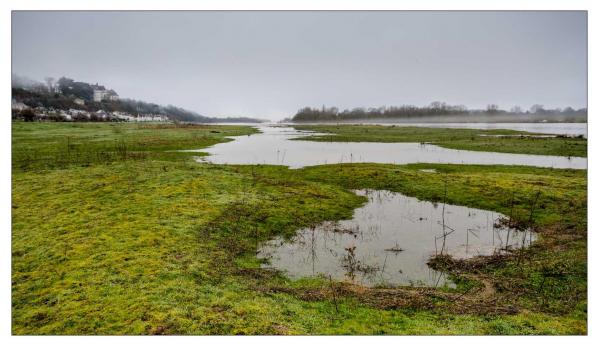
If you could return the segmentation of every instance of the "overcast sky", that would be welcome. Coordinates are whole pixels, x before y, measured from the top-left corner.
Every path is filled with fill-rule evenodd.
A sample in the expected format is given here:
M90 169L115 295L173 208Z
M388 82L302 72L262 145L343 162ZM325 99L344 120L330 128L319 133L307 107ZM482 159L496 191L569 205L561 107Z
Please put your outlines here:
M587 79L587 12L12 12L12 61L13 73L40 80L47 76L66 76L83 81L102 84L114 89L123 97L179 106L210 116L249 116L270 119L279 119L292 115L302 106L337 106L341 108L410 104L423 106L435 100L477 108L494 102L505 109L517 104L527 108L536 103L551 107L586 107Z

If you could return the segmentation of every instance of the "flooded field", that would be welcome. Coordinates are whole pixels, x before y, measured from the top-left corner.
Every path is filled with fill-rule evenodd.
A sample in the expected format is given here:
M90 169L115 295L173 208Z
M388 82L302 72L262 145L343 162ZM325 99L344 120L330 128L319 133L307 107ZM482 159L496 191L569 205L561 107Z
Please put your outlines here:
M290 139L314 134L295 130L289 127L263 126L259 128L263 133L247 136L235 137L232 142L218 144L212 147L195 151L207 152L211 155L199 159L218 164L263 164L284 165L294 168L325 164L368 162L373 163L407 164L412 163L428 163L524 165L529 166L560 168L587 169L587 158L537 155L500 153L447 149L432 144L409 143L340 142L319 142L291 140Z
M323 275L333 279L350 281L368 286L392 285L438 286L451 283L440 273L429 268L426 264L431 255L448 254L458 258L467 258L479 255L487 255L529 245L536 238L532 232L515 230L504 226L498 221L505 218L502 214L473 208L423 201L394 192L373 190L357 190L357 194L368 197L368 202L362 207L355 210L352 219L338 222L325 222L317 227L300 230L292 239L277 238L264 244L257 255L267 260L265 267L278 269L295 278Z
M419 127L442 128L471 129L480 129L484 130L501 129L505 129L538 133L558 135L577 136L581 135L587 139L587 123L545 123L539 122L517 123L503 123L481 122L443 122L415 123L405 122L401 123L383 122L345 122L339 124L358 124L371 125L394 126L412 126ZM330 123L308 123L311 124L332 124Z
M495 129L506 129L520 131L525 131L535 133L551 134L558 135L577 136L581 135L587 139L587 123L427 123L417 123L415 124L406 124L403 126L433 127L434 128L453 128L476 129L490 130Z

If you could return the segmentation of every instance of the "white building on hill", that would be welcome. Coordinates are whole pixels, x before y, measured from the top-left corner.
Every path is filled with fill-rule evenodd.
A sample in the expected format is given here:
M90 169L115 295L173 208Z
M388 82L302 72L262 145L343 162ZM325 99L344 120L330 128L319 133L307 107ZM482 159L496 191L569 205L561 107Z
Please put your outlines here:
M30 108L30 107L21 102L18 102L14 99L12 99L11 104L11 108L15 110L22 111L22 110Z
M100 102L104 100L118 100L119 96L118 95L114 90L110 90L94 89L93 94L93 98L94 102Z

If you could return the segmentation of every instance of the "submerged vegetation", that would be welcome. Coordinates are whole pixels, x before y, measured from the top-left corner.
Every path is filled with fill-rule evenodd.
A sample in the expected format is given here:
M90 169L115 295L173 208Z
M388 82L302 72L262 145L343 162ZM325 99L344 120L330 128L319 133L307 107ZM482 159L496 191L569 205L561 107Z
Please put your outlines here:
M200 148L228 140L226 136L251 134L257 130L248 127L179 125L12 123L12 333L18 334L586 334L587 171L508 166L343 164L318 166L294 170L282 166L198 164L191 159L199 153L173 152L178 149ZM330 220L347 219L366 199L349 191L362 188L391 190L422 199L492 210L512 216L514 224L532 225L540 236L533 246L510 254L457 261L442 255L431 259L431 265L448 273L457 285L453 288L384 287L366 288L322 278L288 279L281 273L263 269L255 252L261 243L276 236L292 236L299 229ZM538 207L531 213L533 201Z
M576 137L560 136L547 136L520 131L506 130L454 129L400 126L363 125L294 125L295 129L322 133L300 139L305 140L329 142L405 142L428 143L452 149L512 153L547 155L587 157L587 140L581 136Z

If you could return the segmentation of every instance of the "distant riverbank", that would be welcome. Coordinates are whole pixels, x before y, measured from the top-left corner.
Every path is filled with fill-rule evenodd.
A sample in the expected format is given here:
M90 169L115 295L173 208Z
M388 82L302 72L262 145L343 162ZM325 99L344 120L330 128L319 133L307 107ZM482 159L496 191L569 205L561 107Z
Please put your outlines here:
M526 115L520 114L509 114L500 116L482 115L434 115L418 117L379 118L361 118L341 120L339 119L332 120L304 121L293 120L289 122L302 124L313 123L329 123L352 124L356 123L373 124L407 124L430 123L587 123L587 115L548 115L530 114Z
M458 129L477 129L486 130L501 129L558 135L575 136L582 136L587 139L588 126L586 122L548 122L544 123L536 122L515 122L511 123L507 122L491 122L487 123L479 122L468 123L462 122L440 122L436 123L430 122L424 122L414 123L404 122L400 123L394 122L379 122L357 121L355 122L312 122L288 123L291 125L333 125L337 124L342 125L377 125L388 126L411 127L443 128Z

